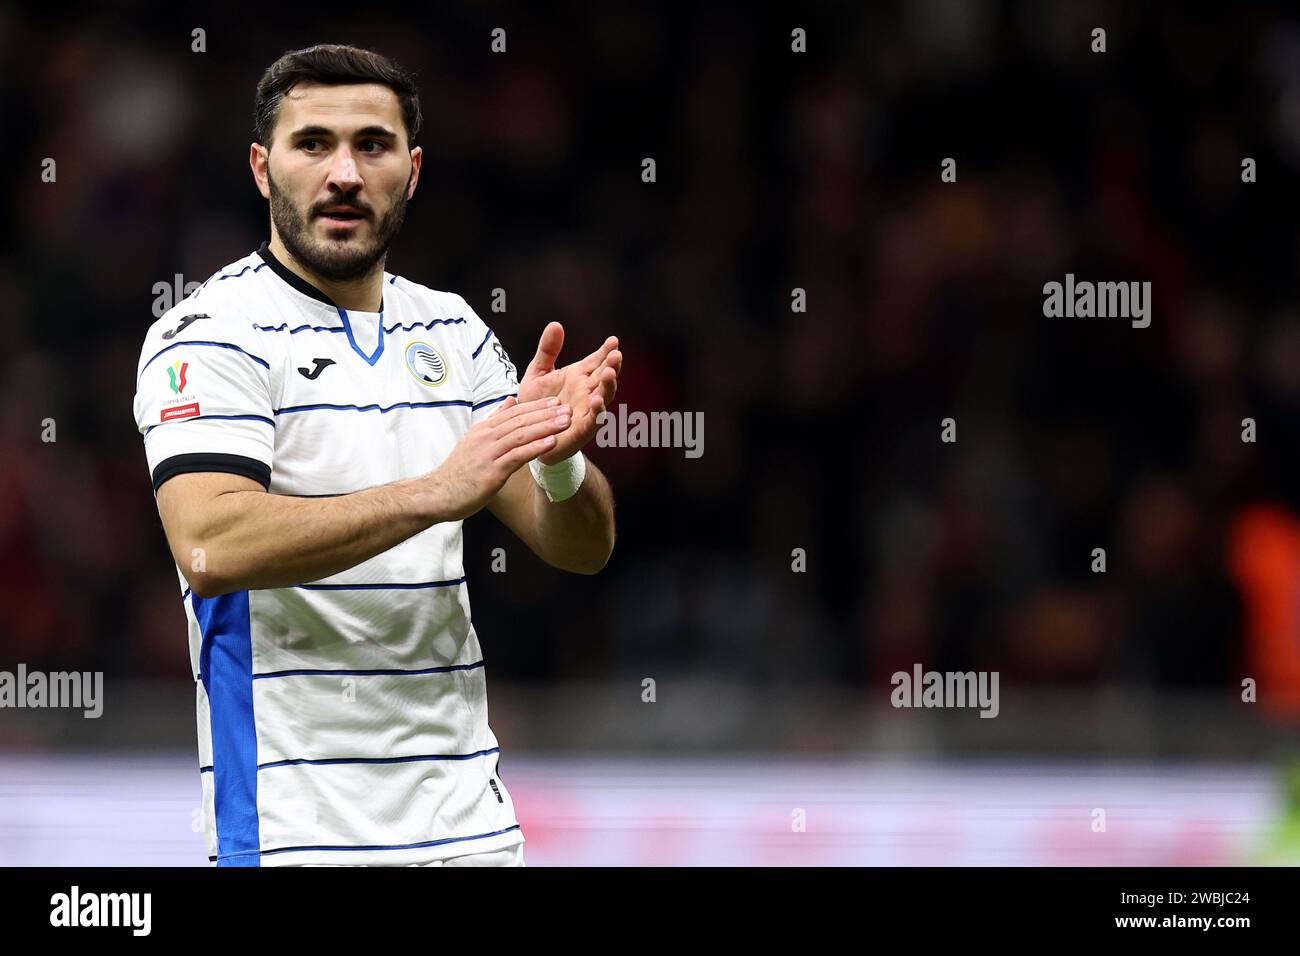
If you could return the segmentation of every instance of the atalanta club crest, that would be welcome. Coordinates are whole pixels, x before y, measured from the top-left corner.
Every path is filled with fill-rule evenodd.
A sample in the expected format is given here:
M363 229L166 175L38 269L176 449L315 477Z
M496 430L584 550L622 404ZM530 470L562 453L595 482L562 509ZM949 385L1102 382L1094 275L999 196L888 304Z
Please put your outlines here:
M413 342L405 349L405 360L408 370L422 384L432 387L439 386L445 382L449 373L447 363L438 351L425 342Z

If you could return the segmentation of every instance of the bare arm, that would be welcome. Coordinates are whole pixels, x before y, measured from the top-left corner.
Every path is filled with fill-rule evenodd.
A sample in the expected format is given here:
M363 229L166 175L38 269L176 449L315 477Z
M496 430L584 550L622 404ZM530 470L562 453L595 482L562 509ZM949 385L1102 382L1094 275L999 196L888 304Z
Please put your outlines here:
M604 475L588 460L582 485L572 497L560 502L551 502L525 466L515 472L488 505L489 510L510 529L542 560L559 569L582 574L595 574L605 566L614 547L615 529L612 491Z
M519 404L512 398L485 420L471 427L439 468L425 476L331 498L309 499L270 494L250 478L216 473L182 474L164 483L158 493L158 507L173 555L195 594L205 598L236 590L284 587L314 581L354 566L439 522L461 520L482 508L521 466L554 446L557 434L569 426L567 409L550 398Z
M552 503L525 467L512 474L487 507L544 561L562 570L593 575L606 565L616 540L612 490L605 476L588 459L583 483L571 498ZM555 464L578 453L596 435L598 418L615 395L623 358L616 337L609 336L599 349L569 366L556 367L564 339L563 325L551 321L542 332L536 354L519 385L519 397L526 401L546 394L558 397L572 412L572 423L557 436L557 444L537 459L544 464Z

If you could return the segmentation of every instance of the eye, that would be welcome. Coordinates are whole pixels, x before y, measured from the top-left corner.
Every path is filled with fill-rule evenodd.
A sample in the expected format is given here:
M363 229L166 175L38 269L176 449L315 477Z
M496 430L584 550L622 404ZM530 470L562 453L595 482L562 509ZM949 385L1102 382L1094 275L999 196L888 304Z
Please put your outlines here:
M363 141L361 144L365 152L377 152L386 148L386 144L381 141L372 139ZM372 146L377 147L374 149L366 149L367 146Z
M321 145L321 140L309 138L300 141L298 144L298 148L303 149L309 152L314 152L315 150L309 148L310 146L317 145Z

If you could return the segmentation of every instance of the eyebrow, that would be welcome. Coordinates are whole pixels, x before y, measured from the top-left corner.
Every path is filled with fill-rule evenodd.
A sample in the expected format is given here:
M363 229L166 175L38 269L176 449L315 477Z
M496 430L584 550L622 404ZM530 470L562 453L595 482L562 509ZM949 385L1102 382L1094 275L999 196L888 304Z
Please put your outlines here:
M315 125L302 127L290 133L290 138L296 139L311 136L335 136L335 131L323 126ZM376 137L392 139L396 139L397 135L395 131L386 127L371 125L355 131L354 136Z

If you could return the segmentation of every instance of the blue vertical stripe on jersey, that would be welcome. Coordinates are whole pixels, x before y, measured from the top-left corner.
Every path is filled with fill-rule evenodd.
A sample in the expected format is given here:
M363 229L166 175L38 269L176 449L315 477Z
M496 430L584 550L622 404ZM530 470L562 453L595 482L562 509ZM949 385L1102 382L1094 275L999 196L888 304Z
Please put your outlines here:
M207 599L191 594L192 604L201 633L200 670L208 698L212 742L218 866L260 866L260 838L257 802L257 747L253 707L251 622L248 591L239 591Z
M380 311L378 321L378 343L373 355L367 355L358 345L354 337L346 310L340 307L336 307L345 329L348 340L353 350L373 366L382 354L384 349L383 310Z

